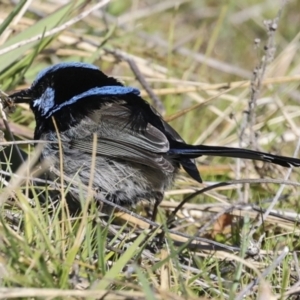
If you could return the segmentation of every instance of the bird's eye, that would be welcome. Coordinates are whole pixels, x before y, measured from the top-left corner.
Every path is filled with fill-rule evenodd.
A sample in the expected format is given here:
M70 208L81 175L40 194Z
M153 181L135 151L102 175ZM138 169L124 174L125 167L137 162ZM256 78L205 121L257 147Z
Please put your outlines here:
M34 100L32 105L34 109L35 108L38 109L41 115L42 116L46 116L53 108L55 104L54 97L55 99L55 92L53 88L49 87L47 87L45 91L43 93L39 98Z

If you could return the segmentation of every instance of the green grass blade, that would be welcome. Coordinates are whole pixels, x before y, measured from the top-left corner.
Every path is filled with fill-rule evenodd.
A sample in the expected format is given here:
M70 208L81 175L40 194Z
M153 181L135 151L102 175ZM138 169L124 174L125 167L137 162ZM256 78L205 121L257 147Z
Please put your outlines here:
M49 30L53 28L62 23L66 16L69 16L72 9L76 9L86 1L81 0L80 1L76 1L76 5L72 2L66 5L62 8L56 11L52 14L42 19L34 25L23 31L16 36L7 41L5 44L0 47L0 50L5 48L18 42L26 40L34 36L42 33L46 30ZM8 52L0 56L0 74L9 66L13 63L19 60L24 54L27 50L31 49L37 45L41 41L37 40L36 42L30 43Z
M23 0L19 2L13 10L4 21L0 25L0 36L9 25L13 20L14 18L19 12L25 4L26 4L27 0Z
M122 254L118 261L115 262L113 266L106 274L99 283L99 284L94 287L94 289L104 290L105 289L109 286L114 279L118 278L119 275L122 270L126 265L133 257L136 253L137 249L139 249L140 244L142 243L146 236L146 232L142 232L136 239L130 247L126 250L124 254Z

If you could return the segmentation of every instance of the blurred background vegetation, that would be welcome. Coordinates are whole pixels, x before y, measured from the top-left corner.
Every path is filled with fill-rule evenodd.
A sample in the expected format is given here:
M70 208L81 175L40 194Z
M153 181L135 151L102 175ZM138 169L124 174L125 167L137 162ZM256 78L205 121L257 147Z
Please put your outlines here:
M104 72L116 77L126 84L140 88L145 99L151 102L188 143L239 146L293 156L299 139L300 65L299 47L300 1L265 1L249 0L243 1L159 0L125 0L99 1L1 0L0 5L0 88L7 93L30 85L38 72L47 66L63 61L82 61L96 64ZM3 281L4 287L73 288L74 273L87 281L88 290L79 297L92 296L93 286L114 291L140 291L133 298L159 299L163 297L170 299L209 297L234 300L258 276L251 268L219 252L194 253L189 247L179 250L172 245L165 257L169 267L167 275L150 259L140 263L137 258L146 258L139 252L127 253L127 260L139 265L132 274L119 273L126 263L124 263L107 278L121 281L108 285L99 284L100 278L109 272L112 250L104 255L103 244L90 245L93 235L105 241L107 233L105 229L100 232L90 223L85 235L91 234L79 248L78 238L83 229L77 223L60 228L59 213L50 221L40 212L38 220L31 221L36 210L24 204L22 193L14 199L20 212L18 226L12 232L3 223L3 267L12 279ZM208 193L192 200L196 206L186 214L182 211L183 232L233 246L249 245L248 234L263 212L255 213L254 205L267 210L280 185L259 182L254 185L240 185ZM299 281L298 261L299 237L298 227L299 188L289 187L278 197L276 216L264 222L251 237L256 241L263 240L259 259L250 258L250 262L262 272L275 261L279 262L267 274L268 284L263 285L262 294L271 299L270 285L278 297L295 290ZM206 185L224 180L273 178L278 180L287 179L299 182L299 171L295 170L288 179L286 169L235 159L199 158L199 168ZM10 128L17 140L32 139L35 123L28 106L22 105L9 115ZM161 206L162 224L175 200L180 200L203 186L186 177L182 171ZM251 205L250 221L245 222L245 210L219 214L230 207L234 210L241 202ZM276 260L285 245L291 251L280 260ZM247 259L244 249L239 247L236 255ZM211 214L203 214L207 203L212 203ZM48 232L52 225L57 229L55 237ZM257 289L253 289L248 297L255 300ZM291 221L282 220L279 216L289 214ZM117 266L123 256L113 255ZM27 250L20 252L19 238ZM44 296L63 295L48 291ZM31 213L24 217L24 205ZM203 229L214 215L215 221ZM4 123L0 119L0 129L5 131ZM90 260L97 251L97 262ZM155 103L149 90L159 99ZM85 17L78 21L82 14L90 11ZM47 232L48 245L42 232ZM38 223L43 224L41 229L35 229ZM42 291L36 291L37 295L42 296ZM17 257L22 252L22 261ZM26 289L28 297L33 295ZM66 240L57 242L63 236ZM8 245L13 249L9 254ZM74 270L80 268L79 275ZM272 24L266 20L275 20Z

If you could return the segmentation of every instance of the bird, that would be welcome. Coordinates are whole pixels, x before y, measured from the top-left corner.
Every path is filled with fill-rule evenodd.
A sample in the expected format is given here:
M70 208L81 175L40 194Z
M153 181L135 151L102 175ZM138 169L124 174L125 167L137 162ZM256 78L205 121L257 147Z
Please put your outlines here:
M285 167L300 167L300 159L245 149L219 146L201 145L188 145L175 130L162 117L151 105L140 96L140 91L134 87L126 86L116 79L105 74L95 65L81 62L63 62L48 67L39 72L37 76L29 88L17 91L9 95L14 104L28 103L34 115L36 123L34 133L34 140L42 140L47 142L42 151L41 158L49 163L52 170L60 170L61 161L64 175L68 178L75 178L86 186L90 183L91 169L93 164L93 178L92 186L96 198L103 199L121 206L131 206L143 200L154 201L159 204L164 196L164 192L171 186L178 171L181 167L195 180L201 184L202 179L196 165L195 158L202 156L214 156L247 159L261 161L275 164ZM74 199L79 200L82 195L78 188L70 191ZM95 159L93 163L93 152Z

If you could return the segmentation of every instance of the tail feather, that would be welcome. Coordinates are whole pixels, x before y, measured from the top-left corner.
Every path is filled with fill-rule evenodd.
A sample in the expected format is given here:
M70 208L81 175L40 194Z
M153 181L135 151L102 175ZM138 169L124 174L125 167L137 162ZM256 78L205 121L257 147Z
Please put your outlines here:
M224 147L219 146L191 145L183 144L181 145L176 145L176 147L169 150L168 155L174 156L182 158L195 158L201 156L212 156L227 157L247 159L267 162L283 166L284 167L289 167L293 166L298 167L300 166L300 159L289 157L284 156L280 156L262 152L245 149L238 148Z

